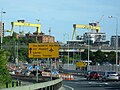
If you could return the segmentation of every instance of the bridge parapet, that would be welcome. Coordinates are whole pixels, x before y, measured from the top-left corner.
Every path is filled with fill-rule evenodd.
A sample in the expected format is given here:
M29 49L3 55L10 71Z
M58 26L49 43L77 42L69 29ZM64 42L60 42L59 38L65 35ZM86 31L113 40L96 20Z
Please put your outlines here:
M59 90L61 88L62 84L62 79L57 79L55 80L54 80L46 82L33 84L31 85L21 86L13 88L0 89L3 90Z

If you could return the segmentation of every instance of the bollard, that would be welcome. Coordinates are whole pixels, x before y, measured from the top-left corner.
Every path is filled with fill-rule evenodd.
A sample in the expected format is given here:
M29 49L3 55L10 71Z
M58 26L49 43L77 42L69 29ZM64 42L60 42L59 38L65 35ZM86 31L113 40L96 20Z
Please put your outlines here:
M10 87L9 86L7 81L6 84L6 88Z
M16 81L16 86L18 86L18 81Z
M20 81L19 81L19 85L20 87L22 82Z
M51 87L50 85L50 90L54 90L52 85Z
M14 87L14 81L12 81L12 87Z
M50 90L50 86L49 87L48 85L47 90Z

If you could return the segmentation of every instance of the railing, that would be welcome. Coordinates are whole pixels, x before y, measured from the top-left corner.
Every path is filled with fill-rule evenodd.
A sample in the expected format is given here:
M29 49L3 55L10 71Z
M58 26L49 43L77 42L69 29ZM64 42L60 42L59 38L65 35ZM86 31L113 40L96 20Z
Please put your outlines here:
M54 80L45 82L33 84L24 86L21 86L9 88L1 89L2 90L59 90L57 89L61 88L62 84L62 79L56 79Z
M104 65L100 66L93 65L89 66L89 70L98 71L115 71L120 74L120 66L112 65Z

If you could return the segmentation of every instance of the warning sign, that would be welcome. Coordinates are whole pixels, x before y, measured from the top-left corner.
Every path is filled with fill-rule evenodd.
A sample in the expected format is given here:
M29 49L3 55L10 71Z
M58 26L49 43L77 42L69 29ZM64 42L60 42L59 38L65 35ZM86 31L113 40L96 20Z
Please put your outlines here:
M58 58L59 56L59 44L57 43L29 43L28 48L28 57L31 58Z

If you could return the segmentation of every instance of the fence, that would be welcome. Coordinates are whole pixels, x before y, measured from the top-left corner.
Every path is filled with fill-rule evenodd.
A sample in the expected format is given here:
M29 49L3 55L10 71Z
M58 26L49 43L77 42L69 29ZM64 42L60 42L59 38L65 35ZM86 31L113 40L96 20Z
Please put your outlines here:
M100 66L93 65L89 66L89 70L96 71L115 71L120 74L120 66L112 65L104 65Z

